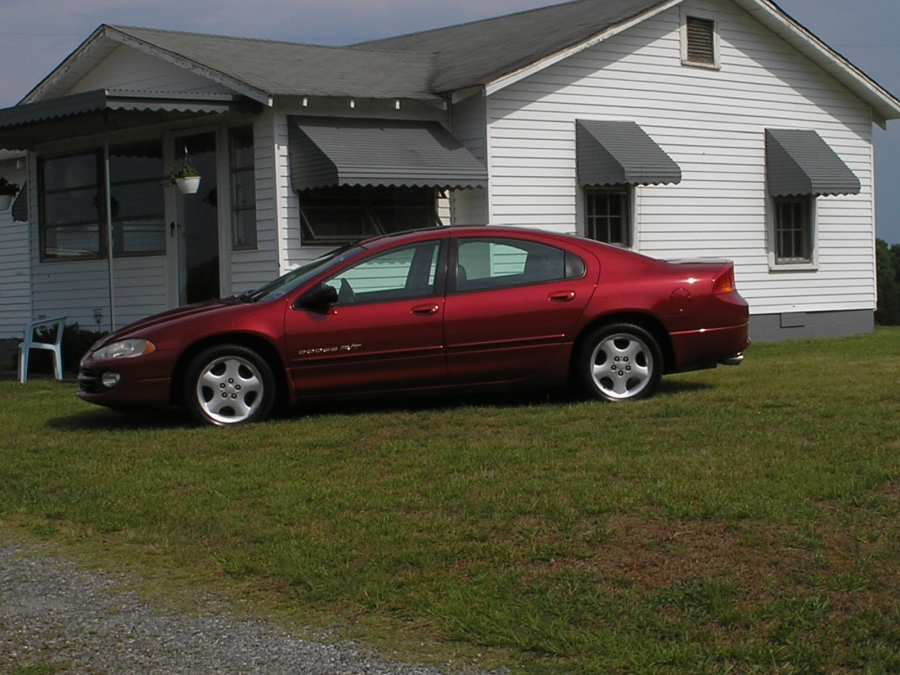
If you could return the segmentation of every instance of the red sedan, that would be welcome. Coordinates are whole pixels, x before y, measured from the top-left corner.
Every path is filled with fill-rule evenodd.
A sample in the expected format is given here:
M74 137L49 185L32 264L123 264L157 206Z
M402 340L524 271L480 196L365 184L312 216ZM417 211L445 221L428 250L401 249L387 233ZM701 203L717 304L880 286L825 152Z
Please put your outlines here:
M749 306L735 289L733 265L730 261L665 262L578 237L502 227L451 227L380 237L338 250L294 270L258 290L153 316L117 331L94 345L81 361L79 398L115 409L184 406L203 424L232 425L262 420L277 406L288 406L308 397L445 389L553 387L570 383L598 400L621 401L641 399L653 393L663 374L740 363L748 343Z

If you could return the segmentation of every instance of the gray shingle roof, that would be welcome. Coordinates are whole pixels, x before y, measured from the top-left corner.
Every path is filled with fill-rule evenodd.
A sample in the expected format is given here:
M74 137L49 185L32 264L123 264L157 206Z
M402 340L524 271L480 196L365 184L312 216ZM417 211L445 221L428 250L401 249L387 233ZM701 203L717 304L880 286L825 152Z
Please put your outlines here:
M125 43L167 59L260 102L279 96L314 96L428 100L473 86L489 85L573 48L670 7L680 0L578 0L466 24L341 47L331 47L138 28L103 26L22 101L28 103L63 95L118 44ZM864 100L874 106L877 122L900 118L900 101L786 15L772 0L733 0Z
M376 98L430 98L434 95L486 83L586 40L670 0L580 0L455 26L358 44L351 48L321 46L110 25L111 30L172 55L272 95L350 96Z
M566 3L451 27L361 43L354 47L369 49L403 50L407 53L436 52L437 60L432 90L436 92L446 92L489 83L546 57L582 43L617 25L637 17L659 6L667 4L669 0L578 0Z
M182 58L210 71L250 86L269 95L354 96L364 98L434 98L428 86L435 60L431 53L402 53L387 51L360 50L263 40L118 26L109 26L111 30L178 58Z

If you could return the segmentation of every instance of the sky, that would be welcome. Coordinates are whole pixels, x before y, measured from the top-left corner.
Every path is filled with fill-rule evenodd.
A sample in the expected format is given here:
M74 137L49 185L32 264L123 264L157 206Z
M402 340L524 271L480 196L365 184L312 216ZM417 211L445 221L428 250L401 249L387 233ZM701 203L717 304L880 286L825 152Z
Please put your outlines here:
M86 39L102 23L290 41L324 45L340 45L466 22L557 3L553 0L252 0L45 0L0 0L0 109L17 103ZM782 9L893 94L900 97L900 0L775 0ZM900 243L900 120L894 120L885 131L875 126L877 235L890 243Z

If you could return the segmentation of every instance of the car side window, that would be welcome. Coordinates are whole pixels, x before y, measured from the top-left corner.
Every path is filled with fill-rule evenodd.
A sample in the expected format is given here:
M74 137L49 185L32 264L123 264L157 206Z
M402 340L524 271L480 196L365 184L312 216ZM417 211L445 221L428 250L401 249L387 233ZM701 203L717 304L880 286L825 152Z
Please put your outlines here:
M324 284L335 288L338 294L338 305L346 305L427 297L434 294L441 241L430 241L419 244L376 254L326 280Z
M457 251L456 289L462 292L502 288L553 281L575 276L581 276L584 272L584 262L561 249L534 242L509 239L472 238L459 240Z

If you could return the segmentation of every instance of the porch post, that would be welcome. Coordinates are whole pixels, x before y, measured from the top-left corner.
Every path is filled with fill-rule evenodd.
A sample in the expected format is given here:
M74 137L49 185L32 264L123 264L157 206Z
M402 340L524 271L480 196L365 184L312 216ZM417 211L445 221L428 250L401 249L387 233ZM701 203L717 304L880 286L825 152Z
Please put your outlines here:
M114 280L113 242L112 219L112 209L110 163L108 117L108 113L104 110L103 117L103 154L105 191L105 212L106 216L108 289L110 310L110 331L116 331L116 320Z

